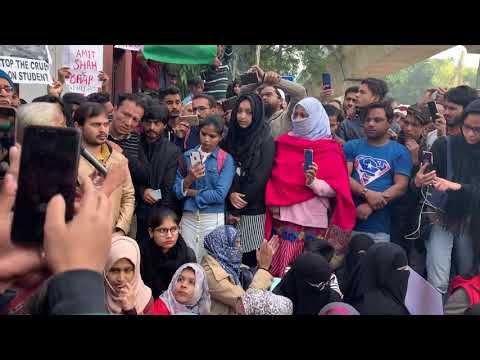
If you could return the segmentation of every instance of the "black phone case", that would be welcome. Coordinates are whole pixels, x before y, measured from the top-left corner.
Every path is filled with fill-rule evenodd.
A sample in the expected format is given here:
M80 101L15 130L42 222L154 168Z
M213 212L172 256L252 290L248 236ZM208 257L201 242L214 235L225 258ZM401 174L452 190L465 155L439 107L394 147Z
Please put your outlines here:
M31 206L37 198L41 198L41 194L47 192L42 185L55 186L59 189L57 193L62 194L65 200L66 210L65 220L70 221L73 217L75 194L77 184L81 136L77 129L69 128L61 128L38 126L29 126L25 130L20 166L17 195L15 202L11 234L12 241L16 243L29 244L43 244L43 229L48 201L56 194L49 194L48 200L45 195L36 207ZM68 161L72 170L70 179L67 174L61 162L58 163L58 173L63 176L57 176L58 183L48 183L51 172L46 169L40 169L30 166L30 156L35 160L35 156L29 147L40 144L52 144L46 157L50 154L53 157L59 143L59 137L68 135L69 139L64 141L71 149L62 161ZM54 145L45 135L56 136ZM43 145L46 147L51 145Z

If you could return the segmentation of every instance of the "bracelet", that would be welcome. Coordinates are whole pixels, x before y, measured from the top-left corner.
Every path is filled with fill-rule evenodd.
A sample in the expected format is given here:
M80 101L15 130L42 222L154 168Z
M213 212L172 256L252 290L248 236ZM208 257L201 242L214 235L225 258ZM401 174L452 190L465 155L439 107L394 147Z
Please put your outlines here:
M265 271L269 272L269 270L262 267L259 267L259 269L261 269Z

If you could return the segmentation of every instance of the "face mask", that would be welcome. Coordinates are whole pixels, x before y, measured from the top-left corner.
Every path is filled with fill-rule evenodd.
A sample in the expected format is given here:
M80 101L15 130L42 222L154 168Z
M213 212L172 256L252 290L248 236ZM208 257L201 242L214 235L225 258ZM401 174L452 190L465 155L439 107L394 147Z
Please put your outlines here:
M312 132L312 125L308 118L297 118L293 121L292 125L293 131L295 135L301 137L305 137Z

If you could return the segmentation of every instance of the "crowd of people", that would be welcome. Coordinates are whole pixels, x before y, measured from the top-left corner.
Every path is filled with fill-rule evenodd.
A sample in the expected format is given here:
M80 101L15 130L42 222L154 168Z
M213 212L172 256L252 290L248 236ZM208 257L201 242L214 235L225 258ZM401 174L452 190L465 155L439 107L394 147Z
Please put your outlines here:
M403 105L388 96L388 85L381 79L367 78L346 90L342 101L333 98L329 86L310 97L300 84L284 79L278 74L253 65L248 71L257 75L257 83L244 85L230 75L231 46L218 45L218 58L205 72L188 80L189 93L184 95L176 85L175 67L145 59L140 51L133 64L134 92L113 98L105 91L109 78L105 72L99 75L105 86L96 94L61 93L68 69L60 68L58 80L47 90L49 94L21 104L8 75L0 70L0 104L16 108L15 145L0 154L5 173L0 194L0 311L5 314L233 315L411 315L406 299L410 273L415 271L441 294L445 314L477 314L480 306L480 99L476 90L464 85L448 89L427 89L417 104ZM61 195L54 196L47 206L43 248L23 247L10 241L11 214L16 194L19 161L25 128L31 125L74 127L81 133L83 146L109 170L105 177L88 161L81 157L78 170L79 183L73 221L64 223L65 203ZM435 101L437 112L433 114L426 104ZM224 105L234 97L233 109Z

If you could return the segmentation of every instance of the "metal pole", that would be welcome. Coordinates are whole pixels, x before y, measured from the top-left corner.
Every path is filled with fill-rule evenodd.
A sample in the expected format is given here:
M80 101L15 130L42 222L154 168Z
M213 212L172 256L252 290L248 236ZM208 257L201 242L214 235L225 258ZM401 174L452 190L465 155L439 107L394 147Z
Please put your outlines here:
M260 62L260 55L261 45L256 45L256 65L259 66Z

